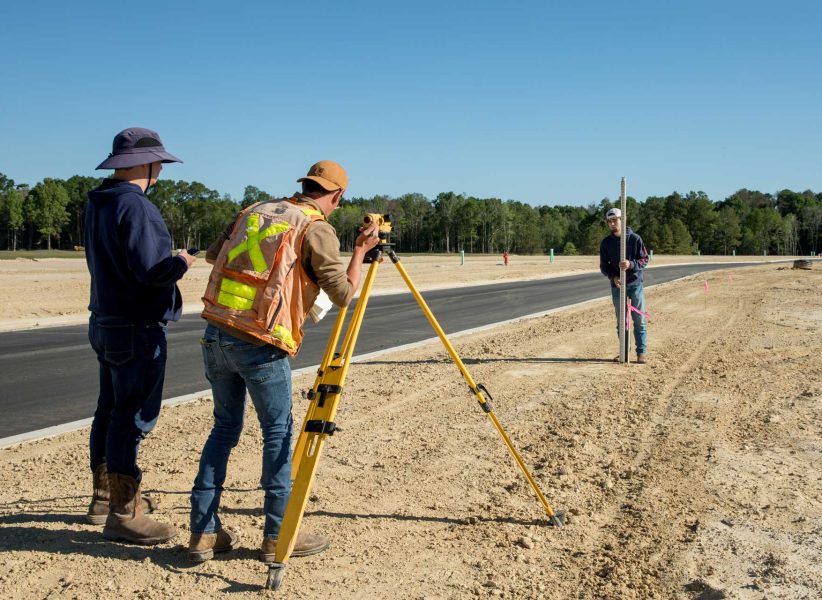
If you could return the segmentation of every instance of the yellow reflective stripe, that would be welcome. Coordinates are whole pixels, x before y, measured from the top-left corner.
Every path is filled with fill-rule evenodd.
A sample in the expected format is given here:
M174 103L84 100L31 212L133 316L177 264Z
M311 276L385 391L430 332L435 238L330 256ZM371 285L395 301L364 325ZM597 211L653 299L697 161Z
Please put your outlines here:
M321 212L317 210L309 208L301 208L301 211L307 216L319 216L324 218L324 214Z
M294 349L296 345L291 333L288 329L281 325L276 325L272 330L271 335L275 338L279 339L285 343L290 349Z
M250 310L253 305L253 301L228 294L224 292L220 292L217 299L218 303L224 306L238 310Z
M289 229L288 223L279 223L271 225L261 232L259 231L260 223L260 214L254 213L249 218L246 226L247 238L228 252L228 262L232 261L244 252L248 252L251 263L256 272L263 272L269 269L265 261L260 245L261 241L267 238L284 232Z
M252 307L257 291L255 287L225 278L222 278L218 301L222 305L239 310L247 310Z

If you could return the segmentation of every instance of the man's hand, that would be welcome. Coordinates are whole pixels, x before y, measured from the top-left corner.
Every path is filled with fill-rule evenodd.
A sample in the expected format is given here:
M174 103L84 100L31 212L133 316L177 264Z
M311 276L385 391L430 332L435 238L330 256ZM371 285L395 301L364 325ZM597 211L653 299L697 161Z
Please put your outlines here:
M629 269L631 265L631 262L627 260L622 260L624 261L620 261L619 266L620 270L624 271Z
M359 227L360 234L355 241L355 249L360 248L366 252L374 248L379 242L379 229L377 223L372 223L365 227Z
M614 277L613 279L614 283L617 288L621 288L620 277Z
M183 248L177 255L185 260L187 264L187 268L190 268L195 261L196 261L196 257L191 255Z
M365 227L359 227L360 233L355 241L351 259L347 271L347 277L354 290L358 287L360 281L361 267L365 255L379 243L379 231L377 223L372 223ZM381 257L380 262L383 262Z

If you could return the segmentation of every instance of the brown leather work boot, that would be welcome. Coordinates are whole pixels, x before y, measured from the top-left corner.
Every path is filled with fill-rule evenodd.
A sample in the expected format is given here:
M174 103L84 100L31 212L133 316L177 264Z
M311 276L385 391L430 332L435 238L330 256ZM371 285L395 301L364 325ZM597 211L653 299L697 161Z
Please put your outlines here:
M647 355L645 354L639 354L638 353L636 362L639 364L647 364Z
M100 525L104 524L109 513L109 504L110 500L109 485L109 480L105 462L96 468L93 475L93 496L86 515L86 521L94 525ZM149 514L155 511L158 505L158 501L150 496L142 495L141 498L143 513Z
M236 533L229 529L224 528L214 533L192 533L190 537L188 550L190 559L195 562L202 562L212 559L215 553L221 553L228 552L235 548L239 542L239 537Z
M155 521L143 514L142 503L139 499L139 483L132 477L115 473L109 473L110 503L110 510L102 534L104 538L114 541L124 541L137 544L152 545L167 541L177 536L177 531L173 526Z
M330 543L328 539L320 535L299 533L290 557L304 557L320 553L329 547ZM277 542L277 538L264 538L262 543L261 554L261 559L266 565L275 562L275 553Z

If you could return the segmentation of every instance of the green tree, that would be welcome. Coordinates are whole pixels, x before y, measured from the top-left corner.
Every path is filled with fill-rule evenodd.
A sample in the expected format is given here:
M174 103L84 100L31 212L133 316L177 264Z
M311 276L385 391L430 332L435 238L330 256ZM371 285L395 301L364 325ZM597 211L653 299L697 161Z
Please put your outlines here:
M586 255L598 255L602 240L610 234L610 229L600 220L596 220L588 223L583 233L582 240L581 252Z
M501 239L501 233L505 226L505 209L502 200L498 198L490 198L481 200L478 229L480 229L481 247L481 252L486 253L494 253L503 249L504 243Z
M243 197L241 203L241 208L243 209L258 202L265 202L275 199L270 194L252 185L245 186Z
M578 254L577 249L573 243L569 241L564 246L562 250L563 255L574 256Z
M434 202L434 208L435 214L443 230L445 238L445 252L450 253L452 237L460 207L461 207L465 200L463 196L450 192L443 192L438 195Z
M543 252L542 237L542 233L540 227L541 222L539 216L539 212L532 206L519 202L509 200L508 205L513 216L514 232L513 242L511 250L519 254L534 254Z
M686 211L684 222L690 233L694 246L703 252L715 254L716 250L711 243L714 238L718 220L713 204L707 195L701 192L691 192L685 197Z
M10 244L12 250L17 251L17 233L24 226L23 196L19 190L12 189L5 193L4 216L7 223L11 239Z
M468 197L462 205L458 208L457 215L457 223L458 221L457 233L458 249L474 253L474 243L479 239L479 227L482 210L478 199L473 197Z
M360 207L347 203L342 205L330 215L329 221L335 228L341 243L341 248L345 251L352 251L359 227L362 226L363 212Z
M35 219L33 223L38 233L46 238L47 248L51 250L51 237L59 237L63 226L68 222L69 216L67 209L69 201L69 194L58 179L45 178L42 182L37 184L31 191L30 195L33 208L32 215Z
M99 186L102 180L99 178L75 175L66 180L63 185L69 196L69 201L66 209L70 216L65 229L69 238L69 246L82 245L84 228L83 216L88 200L88 193L92 190Z
M670 228L673 240L672 254L685 255L693 254L694 250L691 236L686 226L679 219L673 218L670 223Z
M541 223L541 227L543 239L543 250L548 250L552 248L560 249L564 240L567 236L570 224L569 218L561 211L557 209L546 207L540 207Z
M734 209L729 206L725 206L721 210L718 217L718 224L716 230L716 234L717 246L722 249L723 254L727 255L737 248L741 240L741 226L739 217Z
M782 241L783 253L788 255L795 256L799 254L799 222L795 213L787 213L782 219Z
M406 242L404 249L414 252L419 252L421 247L424 248L428 247L423 243L423 233L425 230L425 224L431 214L432 208L430 203L424 195L417 193L405 194L399 198L399 203L402 208L404 227L406 235L404 241Z
M808 233L808 237L810 249L819 252L819 233L822 226L822 202L817 201L816 205L804 207L802 211L802 226Z
M675 252L674 234L671 225L665 223L661 228L660 237L657 246L658 253L663 254L674 254Z

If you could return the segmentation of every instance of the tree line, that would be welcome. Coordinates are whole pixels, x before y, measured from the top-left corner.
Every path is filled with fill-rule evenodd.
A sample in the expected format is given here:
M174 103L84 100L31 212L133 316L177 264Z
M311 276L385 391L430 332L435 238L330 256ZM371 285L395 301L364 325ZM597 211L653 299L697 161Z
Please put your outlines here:
M534 206L511 199L479 198L446 191L431 199L417 192L394 197L384 195L346 199L330 218L340 237L342 249L350 251L365 212L391 215L392 237L398 252L443 252L540 254L553 250L559 254L596 254L601 240L609 233L603 214L618 203L607 198L587 206ZM666 196L650 196L643 202L627 197L628 225L640 234L649 249L661 254L749 254L801 255L819 251L822 222L822 193L784 189L773 194L741 189L723 200L712 200L704 192L672 193ZM18 184L0 172L0 246L9 249L70 249L83 245L83 215L88 192L99 185L102 179L77 175L64 180L47 177L33 186ZM252 185L247 186L240 201L197 182L160 180L149 190L148 198L158 207L168 227L175 247L207 247L243 207L275 197Z

